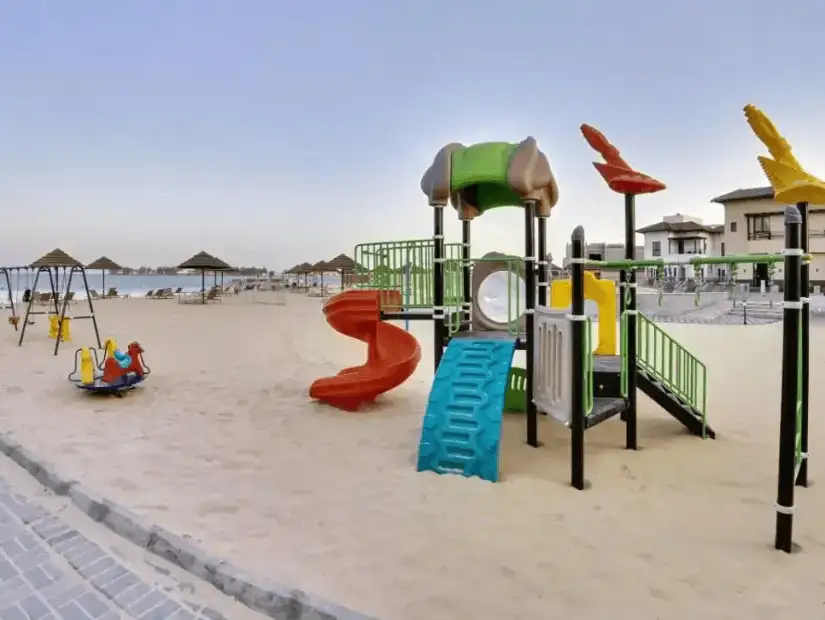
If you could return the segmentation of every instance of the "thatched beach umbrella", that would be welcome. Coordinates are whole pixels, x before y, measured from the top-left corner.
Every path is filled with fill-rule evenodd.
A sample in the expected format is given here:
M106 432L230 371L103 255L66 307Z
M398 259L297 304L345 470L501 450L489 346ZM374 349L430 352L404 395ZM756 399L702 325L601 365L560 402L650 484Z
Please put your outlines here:
M81 262L75 259L62 250L58 248L44 255L29 265L32 269L47 268L68 268L76 266L82 266Z
M62 286L58 280L59 276L59 269L63 269L65 274L65 269L76 267L82 267L82 263L69 255L61 249L57 248L44 255L29 265L30 268L39 272L44 271L48 273L50 282L53 288L52 292L56 294ZM35 283L38 279L36 275ZM36 288L33 283L32 288ZM32 294L36 291L32 290Z
M313 269L312 265L306 262L304 262L294 267L292 273L304 276L304 286L308 288L308 282L307 277L309 273L312 273Z
M340 274L340 284L342 291L344 287L345 273L348 272L353 272L355 268L355 261L348 256L342 253L326 263L326 264Z
M201 271L202 277L202 303L206 305L205 276L206 271L230 271L232 267L220 259L213 256L203 251L201 251L186 261L178 265L178 269L189 269Z
M105 256L101 256L101 257L85 266L86 271L90 269L95 270L101 270L102 274L102 294L106 294L105 280L106 272L113 270L119 270L123 268L121 266Z
M337 256L327 263L328 266L340 273L341 281L341 289L343 290L345 283L345 274L348 273L353 274L357 271L366 271L363 267L359 265L350 257L342 253Z
M324 282L324 274L335 270L330 264L325 261L321 260L314 264L311 268L311 273L320 274L321 278L321 287L323 290Z

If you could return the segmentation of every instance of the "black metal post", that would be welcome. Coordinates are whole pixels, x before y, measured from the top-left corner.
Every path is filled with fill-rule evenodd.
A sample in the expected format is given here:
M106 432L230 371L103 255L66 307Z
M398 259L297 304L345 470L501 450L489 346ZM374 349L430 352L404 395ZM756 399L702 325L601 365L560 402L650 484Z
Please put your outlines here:
M8 291L8 298L12 317L16 317L16 311L13 296L11 284L11 279L7 268L0 269L5 276L6 284ZM13 325L16 332L19 331L18 323L16 320ZM17 280L19 284L19 274Z
M570 362L571 366L571 485L578 490L585 490L584 465L584 448L585 416L583 359L584 331L586 324L584 289L584 263L585 237L583 227L577 226L571 236L571 278L572 294L570 318L571 322L571 344L572 350Z
M75 316L74 319L92 319L98 350L103 348L101 341L93 305L93 301L90 294L86 272L82 266L73 266L69 273L58 326L57 338L53 355L57 355L63 331L64 322L69 302L69 295L74 274L78 271L81 275L89 311L88 315Z
M626 449L636 450L638 446L637 429L637 387L636 364L637 350L636 270L630 269L621 274L624 287L619 289L622 299L620 303L621 311L627 314L626 320L627 390L627 407L623 417L626 423ZM635 260L635 194L625 194L625 260Z
M549 282L549 269L546 245L547 218L540 215L537 216L538 247L537 251L538 257L538 306L547 306Z
M434 216L433 225L433 239L434 243L433 256L434 267L433 272L434 298L432 315L433 321L434 355L434 372L436 372L442 358L444 343L444 320L445 316L444 297L444 263L445 259L444 251L443 216L444 204L434 204L433 209Z
M71 284L75 270L74 266L70 272L67 279L64 272L64 281L67 280L66 285L65 292L62 292L62 309L58 315L58 327L54 351L55 357L58 353L59 347L63 334L64 321L69 301L69 292L71 289ZM99 345L98 343L98 348L103 348Z
M801 266L801 295L803 302L802 308L801 323L802 336L801 341L801 388L802 392L799 396L801 403L801 419L800 440L801 444L802 460L796 480L796 485L808 487L809 396L810 335L810 306L811 302L810 265L807 260L803 260ZM805 201L796 204L801 220L800 234L801 238L801 248L804 254L809 254L809 205Z
M471 256L471 220L462 220L462 249L463 301L463 311L462 322L468 326L471 319L472 306L471 283L471 264L470 260Z
M537 408L533 400L534 394L534 329L536 290L535 264L536 260L535 251L535 228L534 223L537 205L537 200L529 199L523 202L525 234L525 252L524 256L525 272L525 289L526 307L524 311L526 319L526 345L525 349L526 365L526 407L527 411L526 432L526 443L534 448L541 445L538 438L538 417Z
M797 416L799 365L799 336L801 308L801 264L802 260L801 239L801 218L798 210L794 205L785 208L785 249L784 266L785 282L783 320L781 407L776 515L775 548L790 553L793 545L793 521L796 457Z
M28 303L27 303L25 316L23 321L23 325L18 343L18 347L22 345L32 311L32 307L37 293L37 286L40 274L43 270L38 270L33 281L31 292Z

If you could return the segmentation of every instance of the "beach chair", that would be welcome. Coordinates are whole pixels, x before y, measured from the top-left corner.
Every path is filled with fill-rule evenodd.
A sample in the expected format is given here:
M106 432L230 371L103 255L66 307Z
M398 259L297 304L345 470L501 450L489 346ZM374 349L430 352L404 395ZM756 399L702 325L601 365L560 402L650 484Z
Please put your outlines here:
M71 291L66 294L65 301L68 303L73 303L74 301L75 291Z
M102 299L100 295L96 290L97 289L90 289L89 293L92 300L98 300Z
M36 303L43 305L48 305L51 303L53 295L52 293L37 293Z
M116 288L113 287L109 289L109 290L105 295L104 297L110 299L115 298L119 298L120 296Z
M188 304L197 304L214 302L215 303L222 303L222 301L218 295L218 290L213 288L206 294L205 298L202 298L200 292L189 296L179 298L179 303Z
M146 298L151 298L153 297L155 293L155 289L151 289L143 296Z
M152 299L160 300L165 299L169 299L173 297L172 288L164 288L162 289L158 289Z

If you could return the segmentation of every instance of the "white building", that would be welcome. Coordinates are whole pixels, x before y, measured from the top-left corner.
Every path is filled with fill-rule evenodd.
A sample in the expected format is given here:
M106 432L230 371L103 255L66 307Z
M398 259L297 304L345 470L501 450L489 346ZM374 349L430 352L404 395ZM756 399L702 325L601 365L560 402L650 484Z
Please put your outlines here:
M617 261L625 259L625 244L619 243L592 242L594 243L586 243L585 250L585 257L590 260L603 261ZM610 270L606 269L598 271L597 276L605 279L618 280L619 276L619 270ZM572 244L568 243L566 247L566 255L563 261L563 268L568 269L572 255ZM641 246L635 246L635 259L642 259L644 255L644 248Z
M686 261L697 256L708 257L724 256L726 251L724 237L725 229L723 225L712 225L704 224L701 218L677 213L676 215L665 216L661 222L638 229L637 233L644 235L644 259L661 259L667 261ZM684 280L695 277L694 269L689 266L667 267L663 276L670 279ZM725 266L703 266L701 275L706 279L723 279L727 276ZM647 271L650 278L654 275L655 270L651 269Z

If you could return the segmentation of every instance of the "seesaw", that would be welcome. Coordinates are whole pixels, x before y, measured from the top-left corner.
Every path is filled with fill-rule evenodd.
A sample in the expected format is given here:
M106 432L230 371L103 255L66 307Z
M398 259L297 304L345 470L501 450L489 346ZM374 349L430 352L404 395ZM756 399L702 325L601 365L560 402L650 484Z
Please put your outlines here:
M98 352L96 348L84 347L76 350L74 370L68 376L69 381L73 383L80 389L93 393L120 396L122 392L133 389L144 380L152 372L143 359L144 350L138 342L133 342L128 345L126 353L121 352L112 338L106 341L103 361L99 363Z

